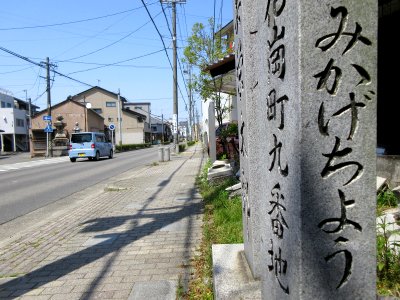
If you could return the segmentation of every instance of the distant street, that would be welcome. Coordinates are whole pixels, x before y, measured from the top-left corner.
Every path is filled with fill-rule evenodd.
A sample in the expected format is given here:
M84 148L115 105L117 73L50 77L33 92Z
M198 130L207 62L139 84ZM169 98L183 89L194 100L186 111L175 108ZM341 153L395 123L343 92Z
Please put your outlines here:
M0 224L2 224L59 200L72 194L131 169L143 166L157 161L158 157L157 147L139 150L114 155L113 159L104 158L99 161L78 160L74 164L67 160L51 161L54 159L49 159L50 164L41 164L36 161L28 162L24 163L25 166L30 163L34 165L29 167L19 168L20 164L16 164L14 169L10 164L9 170L0 172ZM15 158L11 161L15 162Z

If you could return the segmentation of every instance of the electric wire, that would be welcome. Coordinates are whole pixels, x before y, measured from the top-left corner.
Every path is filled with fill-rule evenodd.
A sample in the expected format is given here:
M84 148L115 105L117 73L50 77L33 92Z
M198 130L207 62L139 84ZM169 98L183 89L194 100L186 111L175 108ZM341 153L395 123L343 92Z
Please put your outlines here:
M189 96L188 88L186 84L185 78L183 74L182 68L180 63L179 54L177 51L177 57L178 65L180 69L181 74L184 84L187 93ZM173 34L170 28L170 25L164 9L163 5L160 3L162 7L163 13L164 14L167 25L167 27L171 35L172 38L173 36ZM177 83L178 87L178 88L183 99L185 104L185 109L187 112L187 105L182 92L180 88L179 83ZM179 21L179 17L178 20ZM179 24L179 22L177 23Z
M172 71L173 69L173 67L169 56L167 50L165 43L161 34L152 16L149 11L147 6L144 1L145 0L141 0L146 10L146 11L150 18L160 38L164 48L166 54ZM185 104L186 109L187 111L187 105L182 92L178 83L177 84L178 88L181 94L183 100ZM177 82L177 78L174 78L173 77L174 82ZM175 75L173 76L175 77Z
M39 28L43 28L59 26L67 25L85 22L97 20L114 16L134 11L143 8L143 6L141 6L135 8L115 13L97 17L84 19L80 20L66 22L51 24L42 25L28 26L18 27L4 28L0 28L0 31L19 30L32 29ZM150 3L147 5L153 5L157 3L159 1L155 1L155 2Z
M1 50L12 55L29 62L33 64L42 68L46 68L43 63L38 63L26 57L14 52L10 50L0 46L0 50ZM51 71L55 73L54 74L60 75L59 76L67 78L71 80L87 86L94 87L91 85L86 83L59 72L54 70Z
M149 23L151 22L149 21L147 22L136 29L128 34L117 40L103 47L96 50L90 52L86 54L82 55L72 58L66 60L62 60L58 62L64 62L74 60L91 55L95 53L99 52L116 44L127 38L133 34L138 31ZM162 13L160 12L154 17L156 17Z
M147 54L132 58L116 62L107 64L98 64L99 66L82 70L76 71L69 73L69 75L84 72L94 70L106 67L113 66L117 66L118 64L137 59L145 57L156 54L157 53L165 51L162 48L161 50L155 51ZM89 62L88 64L90 64Z
M187 93L189 94L185 79L183 73L179 57L179 53L177 52L177 59L181 74L185 87ZM169 22L165 12L164 7L163 9L163 14L164 14L168 29L171 35L171 37L173 36L172 31L171 31ZM179 21L179 18L177 18L178 20ZM179 22L177 23L180 24ZM186 106L186 101L185 104ZM162 8L162 5L161 3ZM182 35L181 36L182 38ZM178 85L179 87L179 84ZM182 95L182 92L181 93ZM183 95L182 96L183 98Z
M0 73L0 75L6 74L15 73L29 69L33 68L32 67L31 65L30 67L28 67L21 69L12 71L4 72Z

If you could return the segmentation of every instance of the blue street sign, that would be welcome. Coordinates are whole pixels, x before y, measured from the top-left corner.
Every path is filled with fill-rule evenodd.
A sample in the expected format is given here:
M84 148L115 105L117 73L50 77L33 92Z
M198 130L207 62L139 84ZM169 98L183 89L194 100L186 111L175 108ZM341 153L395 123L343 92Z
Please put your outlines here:
M115 125L111 123L110 125L109 123L109 130L113 131L115 129Z
M43 120L46 121L51 121L52 119L52 117L47 115L45 115L44 117L43 115Z
M50 125L49 123L44 129L44 132L49 133L53 132L53 129Z

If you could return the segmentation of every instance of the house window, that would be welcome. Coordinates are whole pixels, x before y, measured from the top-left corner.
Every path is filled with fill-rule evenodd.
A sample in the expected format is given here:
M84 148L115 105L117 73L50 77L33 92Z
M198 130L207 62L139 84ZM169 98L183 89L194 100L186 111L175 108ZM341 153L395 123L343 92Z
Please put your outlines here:
M3 101L1 101L1 108L5 108L6 107L6 103Z
M6 103L6 107L9 108L13 107L12 106L11 103Z
M92 110L99 114L101 114L102 113L102 109L100 108L93 108Z
M157 130L157 126L153 126L151 127L153 132L156 132Z
M116 107L116 102L106 102L106 107Z
M17 117L16 122L16 126L19 127L25 127L25 123L23 119L18 119Z
M114 118L108 117L108 122L113 122L114 120Z

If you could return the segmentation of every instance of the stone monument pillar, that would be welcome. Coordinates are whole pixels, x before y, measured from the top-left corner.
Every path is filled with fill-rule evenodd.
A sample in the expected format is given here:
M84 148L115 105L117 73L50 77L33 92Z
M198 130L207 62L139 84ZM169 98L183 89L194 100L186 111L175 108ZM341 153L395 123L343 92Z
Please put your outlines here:
M58 115L56 119L58 120L53 124L56 128L57 131L55 137L52 142L53 156L57 157L60 156L64 156L68 155L69 140L66 136L64 129L67 124L63 122L63 118L64 119L62 115Z
M376 152L377 28L377 0L318 1L304 0L296 1L274 0L234 0L237 89L238 97L244 232L246 257L254 275L261 274L263 299L376 299L376 267L375 216Z

